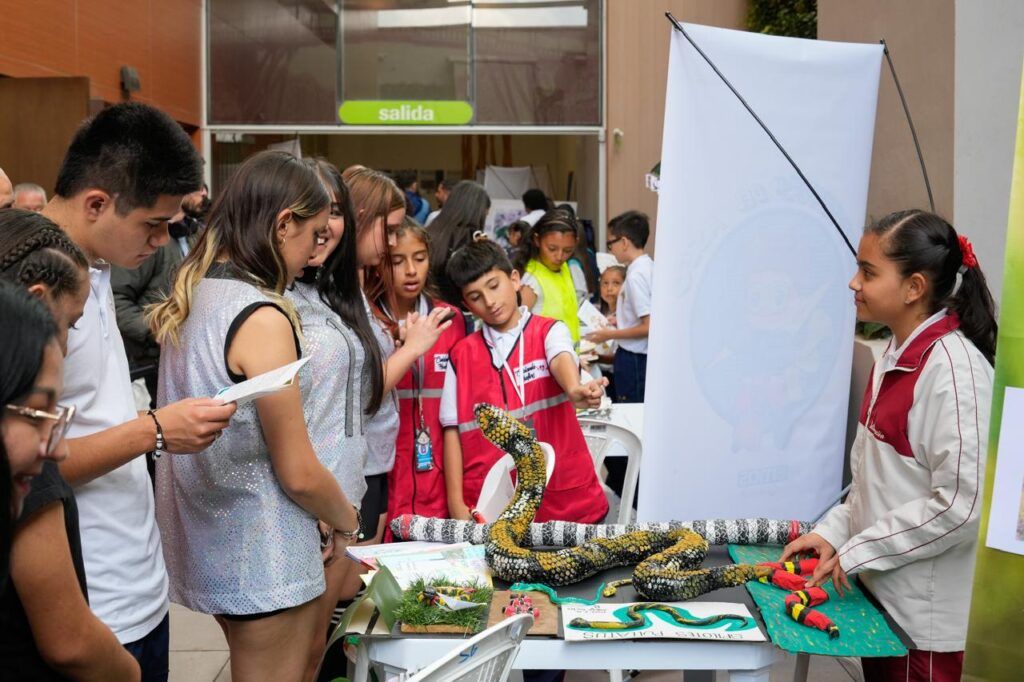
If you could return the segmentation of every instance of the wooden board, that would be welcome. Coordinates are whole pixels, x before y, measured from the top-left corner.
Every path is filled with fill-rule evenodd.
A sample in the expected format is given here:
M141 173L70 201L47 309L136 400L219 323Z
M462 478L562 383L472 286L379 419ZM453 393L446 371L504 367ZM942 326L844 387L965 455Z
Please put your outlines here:
M556 637L558 633L558 626L559 608L553 604L545 593L539 592L527 592L535 608L539 608L540 616L535 620L534 624L528 632L527 636L545 636ZM507 618L502 611L509 603L510 590L495 590L492 599L487 624L488 628Z
M463 628L458 626L441 624L424 626L416 626L403 623L400 624L400 632L407 634L463 634L467 635L476 634L480 628L473 629Z

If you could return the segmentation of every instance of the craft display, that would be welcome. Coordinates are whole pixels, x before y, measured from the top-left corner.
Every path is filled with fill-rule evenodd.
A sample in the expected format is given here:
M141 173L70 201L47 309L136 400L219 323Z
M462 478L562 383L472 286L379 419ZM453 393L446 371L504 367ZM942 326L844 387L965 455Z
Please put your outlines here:
M638 628L650 624L649 619L641 612L651 612L656 611L667 614L676 624L688 627L703 627L713 625L725 621L737 622L741 624L746 623L747 618L741 615L731 614L716 614L702 618L691 617L687 612L667 604L648 602L639 602L628 605L625 611L625 620L591 620L581 617L573 618L567 626L575 628L586 628L604 630L628 630Z
M637 531L666 532L683 529L692 530L702 536L712 545L741 544L763 544L784 545L812 530L812 524L793 520L778 520L762 518L721 519L686 521L649 522L633 524L586 524L563 521L552 521L530 524L523 539L523 547L578 547L596 538L613 538ZM394 518L390 523L391 530L397 539L441 543L468 542L475 545L486 544L493 524L483 524L465 520L445 519L406 514Z
M546 481L543 452L530 430L507 412L491 405L480 404L473 410L483 435L499 449L511 455L516 462L517 480L514 496L497 521L491 525L485 547L487 561L495 575L507 581L538 582L554 586L576 583L600 571L618 566L636 565L630 582L638 593L652 600L689 600L718 588L739 585L761 578L770 578L774 569L765 565L739 564L701 568L709 547L708 539L688 527L665 531L638 530L611 538L595 538L577 546L549 551L529 549L525 544L531 524L540 505Z
M592 605L598 603L603 595L606 588L606 583L602 583L597 587L594 598L590 599L578 597L560 597L554 589L547 585L539 583L527 583L519 582L512 585L510 590L522 592L527 591L541 592L547 595L551 602L558 605L567 604L581 604Z
M699 640L760 642L766 639L747 607L742 604L709 602L655 603L646 602L627 604L566 605L561 608L565 624L564 637L567 642L577 642L636 639L695 639Z
M553 604L545 592L535 592L530 595L525 595L521 592L512 590L507 591L496 590L493 595L488 618L487 626L490 627L516 614L517 609L525 613L527 608L534 617L534 622L528 633L528 637L559 637L559 607Z
M486 610L491 601L493 590L484 583L467 584L446 580L435 580L425 581L420 579L401 592L401 600L395 608L394 617L400 624L400 630L404 633L434 633L471 634L481 631L485 623Z

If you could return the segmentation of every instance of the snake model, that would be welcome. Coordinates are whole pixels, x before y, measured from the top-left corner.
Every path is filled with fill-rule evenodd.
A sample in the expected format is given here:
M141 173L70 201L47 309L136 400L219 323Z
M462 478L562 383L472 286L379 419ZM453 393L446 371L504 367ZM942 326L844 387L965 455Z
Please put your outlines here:
M681 615L676 608L666 604L647 602L638 602L630 605L625 613L628 621L592 621L579 617L572 619L569 623L569 627L583 629L610 630L632 630L646 625L648 621L642 612L658 611L669 615L676 624L688 627L700 627L712 625L727 620L745 623L747 619L743 616L731 614L718 614L703 618L688 618Z
M596 537L571 547L550 551L533 550L526 547L534 517L541 503L545 484L544 455L529 429L506 412L491 405L478 404L474 412L481 431L490 442L513 457L517 470L517 482L513 498L498 519L490 527L485 547L485 555L494 575L510 582L539 582L556 586L576 583L600 571L617 566L635 565L631 582L638 593L651 600L677 601L691 599L718 588L740 585L759 578L771 578L772 567L742 564L700 568L710 545L705 537L690 528L682 527L665 530L636 530L613 537ZM771 539L749 538L753 542L765 542Z

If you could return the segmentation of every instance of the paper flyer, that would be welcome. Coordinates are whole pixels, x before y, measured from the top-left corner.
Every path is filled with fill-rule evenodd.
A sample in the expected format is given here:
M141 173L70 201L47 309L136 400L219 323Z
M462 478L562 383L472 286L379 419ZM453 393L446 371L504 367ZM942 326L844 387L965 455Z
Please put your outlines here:
M627 612L631 603L565 604L561 606L565 641L602 641L620 639L682 639L760 642L767 641L746 606L738 603L700 602L673 602L657 605L670 607L681 619L701 619L718 615L735 616L710 625L690 626L679 624L672 615L662 610L639 610L638 614L643 622L637 627L621 630L601 628L585 625L597 622L611 622L628 623L632 621Z
M485 559L485 546L460 543L441 550L430 550L382 556L378 558L379 565L388 569L402 588L407 588L418 579L429 581L443 578L458 583L472 584L477 582L492 586L492 575Z
M307 357L236 384L222 389L214 396L226 402L234 402L239 406L286 388L292 384L299 370L308 362L309 358Z

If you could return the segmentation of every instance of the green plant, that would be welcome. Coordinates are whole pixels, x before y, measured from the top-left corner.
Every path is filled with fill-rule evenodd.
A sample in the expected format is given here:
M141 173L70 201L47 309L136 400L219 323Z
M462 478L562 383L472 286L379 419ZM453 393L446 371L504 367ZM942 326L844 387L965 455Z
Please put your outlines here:
M817 0L750 0L747 16L747 29L752 32L774 35L815 39L817 34Z
M886 326L882 324L873 322L857 322L856 331L862 337L869 340L887 338L892 335L891 330Z

